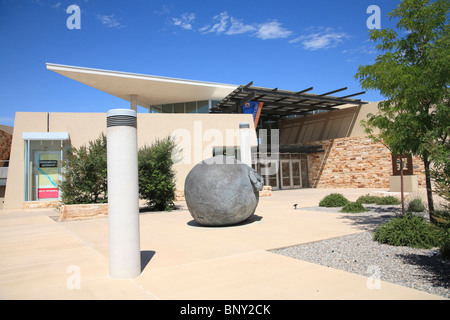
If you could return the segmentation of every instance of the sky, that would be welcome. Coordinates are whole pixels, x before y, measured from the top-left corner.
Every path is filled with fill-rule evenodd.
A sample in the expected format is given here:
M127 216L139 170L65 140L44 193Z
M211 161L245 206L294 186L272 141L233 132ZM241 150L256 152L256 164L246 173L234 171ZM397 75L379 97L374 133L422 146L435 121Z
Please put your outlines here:
M152 75L240 85L252 82L256 86L298 91L314 86L310 93L320 94L344 87L349 89L334 95L342 96L363 91L354 76L359 65L373 64L379 52L375 48L376 44L369 40L369 26L395 28L395 21L390 21L386 15L399 4L400 0L207 0L182 0L176 1L144 0L0 0L0 124L13 125L16 112L104 112L113 108L129 108L129 102L82 84L46 69L46 63L52 63ZM384 98L376 91L369 91L357 97L367 101L379 101ZM375 11L368 10L371 5L380 9L380 18L376 19ZM80 9L79 16L70 8L74 4ZM145 112L144 108L138 108L138 112Z

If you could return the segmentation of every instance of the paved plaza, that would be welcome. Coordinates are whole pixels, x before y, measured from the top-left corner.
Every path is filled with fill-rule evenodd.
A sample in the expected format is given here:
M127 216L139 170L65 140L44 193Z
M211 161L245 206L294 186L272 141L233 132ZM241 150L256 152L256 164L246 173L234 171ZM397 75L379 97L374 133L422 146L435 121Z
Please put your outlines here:
M139 277L127 280L119 280L108 277L108 218L102 217L81 221L55 222L56 211L52 209L16 210L0 210L0 299L161 299L166 300L181 299L186 300L233 299L270 300L302 299L444 299L439 296L382 281L379 289L369 289L367 277L322 266L273 253L268 250L317 241L365 231L361 226L339 213L306 211L300 207L317 206L321 198L332 192L341 192L350 200L355 201L360 195L380 189L299 189L272 192L272 196L261 198L255 214L249 222L229 227L202 227L195 223L189 213L184 202L177 203L180 209L170 212L141 214L140 219L142 272Z

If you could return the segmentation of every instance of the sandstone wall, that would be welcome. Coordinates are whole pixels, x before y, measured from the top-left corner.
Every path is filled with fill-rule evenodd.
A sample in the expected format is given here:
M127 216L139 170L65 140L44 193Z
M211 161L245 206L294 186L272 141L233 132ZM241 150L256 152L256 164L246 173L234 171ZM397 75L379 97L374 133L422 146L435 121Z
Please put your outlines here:
M322 145L324 152L320 153L309 154L308 159L310 186L320 188L389 188L389 178L392 174L392 164L390 151L383 144L374 142L367 136L359 136L355 137L350 137L317 141L308 144L314 145L317 144ZM414 174L418 176L419 187L425 187L425 180L423 162L417 157L413 157L413 166Z

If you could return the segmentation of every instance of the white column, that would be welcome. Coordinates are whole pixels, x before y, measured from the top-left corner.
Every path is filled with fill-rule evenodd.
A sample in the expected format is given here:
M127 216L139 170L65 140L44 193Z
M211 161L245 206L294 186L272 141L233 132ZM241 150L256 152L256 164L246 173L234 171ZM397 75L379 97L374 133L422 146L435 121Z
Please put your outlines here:
M131 95L130 96L130 109L136 111L137 113L137 95L133 94Z
M250 130L249 123L247 122L242 122L239 124L240 146L240 161L246 164L251 167L251 155L250 134Z
M127 279L137 277L141 272L139 213L138 174L137 143L137 116L135 110L125 109L115 109L107 111L107 167L108 189L108 229L109 251L109 273L112 278Z

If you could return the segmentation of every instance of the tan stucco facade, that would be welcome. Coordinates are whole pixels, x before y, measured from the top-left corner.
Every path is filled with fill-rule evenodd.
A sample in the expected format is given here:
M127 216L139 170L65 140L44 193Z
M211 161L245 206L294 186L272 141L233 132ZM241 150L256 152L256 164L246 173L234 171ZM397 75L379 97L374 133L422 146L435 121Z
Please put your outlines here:
M252 115L242 114L154 114L138 113L138 146L149 145L157 139L172 135L178 143L179 148L183 149L181 154L180 162L174 166L176 173L176 190L183 190L185 178L192 167L202 160L212 156L212 147L236 147L240 146L239 137L239 122L250 122L251 146L257 146L256 134L253 124ZM25 148L22 136L23 132L67 132L72 146L79 147L100 136L101 132L106 133L106 113L58 113L36 112L17 112L16 114L5 198L4 209L13 209L22 208L24 201L25 178L24 173L24 156Z

